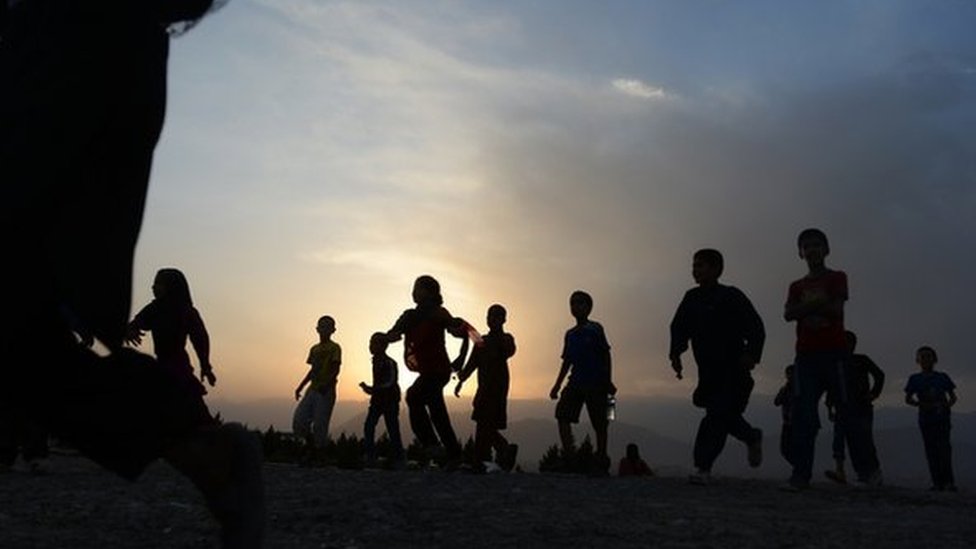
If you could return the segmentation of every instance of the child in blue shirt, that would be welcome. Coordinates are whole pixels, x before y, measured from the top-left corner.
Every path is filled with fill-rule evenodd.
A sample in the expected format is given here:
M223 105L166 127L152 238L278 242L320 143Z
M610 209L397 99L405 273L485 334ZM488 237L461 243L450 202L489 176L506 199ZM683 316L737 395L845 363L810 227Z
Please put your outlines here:
M558 401L555 414L558 421L560 439L565 452L575 448L571 424L579 422L580 413L585 404L597 441L597 463L594 472L601 474L608 474L610 462L607 452L608 430L608 396L616 394L616 388L612 382L610 346L602 326L598 323L589 319L593 306L593 299L587 292L576 290L570 297L570 311L577 323L565 335L561 367L556 381L550 392L550 398ZM562 385L568 373L569 380L563 389Z
M934 366L938 360L936 352L931 346L921 346L916 352L916 361L922 371L911 376L905 388L906 403L919 408L919 425L922 435L934 491L956 491L951 459L950 428L950 410L957 400L954 390L955 385L949 376L943 372L934 372Z

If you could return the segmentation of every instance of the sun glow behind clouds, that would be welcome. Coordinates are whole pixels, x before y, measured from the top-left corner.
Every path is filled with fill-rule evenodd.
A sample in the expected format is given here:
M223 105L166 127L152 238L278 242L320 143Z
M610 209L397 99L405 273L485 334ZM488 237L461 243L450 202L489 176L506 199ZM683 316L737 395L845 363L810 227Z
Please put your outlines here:
M571 290L585 288L597 299L596 317L611 335L618 385L638 393L680 392L666 363L667 322L688 282L687 253L699 246L715 246L727 253L729 281L744 288L769 322L767 362L776 366L791 359L792 328L779 320L784 285L799 269L789 241L797 224L835 223L826 228L838 237L837 262L862 283L850 311L852 322L876 309L901 314L867 270L889 264L884 256L845 261L844 247L880 253L887 247L856 227L865 222L887 238L912 225L908 240L933 254L914 264L941 263L939 223L920 229L908 213L889 223L884 212L903 211L954 223L953 234L969 234L971 191L928 207L928 172L967 187L970 109L942 105L953 98L969 106L973 62L965 55L921 62L919 71L885 77L878 67L895 66L905 51L861 48L859 19L818 9L799 17L791 12L701 9L690 3L619 3L626 11L580 4L553 25L558 2L512 3L377 1L241 0L173 44L167 126L157 157L140 250L136 304L147 303L150 277L160 265L176 265L186 270L214 338L214 357L221 380L217 395L288 397L307 367L304 361L318 315L335 315L345 356L339 398L365 398L355 384L370 377L366 344L371 331L388 329L410 302L413 278L427 272L442 282L447 309L483 329L486 306L504 303L519 350L512 363L514 397L545 397L558 369L563 332L572 322L566 302ZM864 345L918 338L939 341L940 354L965 356L955 338L905 323L899 334L874 321L864 323ZM956 49L970 33L946 34L944 18L923 37L933 51ZM795 63L827 31L833 36L820 58L804 57L819 70ZM779 367L758 372L757 390L772 391L781 383ZM973 276L967 263L947 273L947 294ZM701 21L756 15L703 36ZM940 313L939 297L912 290L928 310ZM795 196L809 196L813 206L796 212ZM763 36L771 28L790 29L789 35ZM905 264L903 245L889 263ZM884 173L885 192L869 184ZM947 109L935 128L933 108ZM862 130L837 134L847 124ZM946 320L953 331L966 323ZM893 348L889 363L904 353Z

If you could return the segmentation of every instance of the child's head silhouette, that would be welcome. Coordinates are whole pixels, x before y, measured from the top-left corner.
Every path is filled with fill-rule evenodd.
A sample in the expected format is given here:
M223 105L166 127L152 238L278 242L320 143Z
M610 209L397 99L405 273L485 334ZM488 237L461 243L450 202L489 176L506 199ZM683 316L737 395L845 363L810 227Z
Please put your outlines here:
M502 327L506 321L507 313L506 309L501 304L492 304L487 311L487 322L490 329L498 329Z
M424 304L432 304L439 305L443 304L443 300L439 283L436 279L429 275L421 275L415 281L412 294L414 302L419 305Z
M580 290L576 290L571 294L570 303L571 314L578 320L585 320L592 311L593 305L593 300L591 295L584 291Z
M372 355L380 355L384 353L388 347L387 335L382 332L376 332L371 335L369 342L369 350Z
M931 371L936 363L938 362L938 357L935 349L926 345L918 348L916 352L916 363L925 371Z
M153 293L156 299L188 305L192 305L192 301L188 283L183 273L179 270L175 268L163 268L157 271L152 287Z

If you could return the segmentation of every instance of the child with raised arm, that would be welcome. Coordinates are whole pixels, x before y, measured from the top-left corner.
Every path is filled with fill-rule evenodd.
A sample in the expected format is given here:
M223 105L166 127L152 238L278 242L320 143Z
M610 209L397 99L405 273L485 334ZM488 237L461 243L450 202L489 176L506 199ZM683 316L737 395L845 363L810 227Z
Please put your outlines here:
M151 331L154 349L159 365L180 381L188 390L202 395L207 392L202 382L206 381L211 386L215 386L216 380L210 360L210 343L209 336L201 316L194 306L186 277L180 270L173 268L164 268L157 271L152 287L154 299L136 314L127 327L126 341L133 346L140 346L145 331ZM190 359L185 347L188 338L198 357L200 371L199 382L195 377Z
M588 293L578 290L571 293L569 310L577 323L565 333L561 366L555 383L550 392L550 398L558 401L555 415L558 422L560 438L564 451L571 452L574 448L572 424L577 423L584 404L597 438L597 473L608 474L610 461L607 451L608 433L608 397L616 393L616 388L612 382L610 346L602 326L598 323L589 319L593 306L593 299ZM569 379L564 388L560 389L568 373Z
M794 365L793 435L792 440L793 470L784 490L799 491L808 488L812 474L816 436L820 426L818 411L820 399L826 391L836 392L839 382L839 373L847 354L844 324L844 304L848 298L847 278L845 272L826 268L825 259L829 252L827 236L819 229L812 228L801 231L797 240L799 255L807 264L808 272L804 277L791 283L784 309L784 320L796 323L796 354Z
M420 374L406 392L406 398L411 426L415 436L429 454L437 454L439 445L443 445L447 466L452 467L460 463L462 450L450 421L443 395L443 389L450 380L452 371L459 370L467 355L469 334L477 335L464 320L452 316L444 306L439 282L430 275L422 275L415 280L411 297L417 307L404 311L386 335L387 342L392 343L404 338L404 358L407 368ZM463 340L459 355L452 364L449 358L445 346L446 333Z
M293 415L293 432L308 442L309 460L320 457L328 441L329 424L336 400L336 386L341 364L341 347L331 339L336 329L335 319L327 315L319 318L316 327L320 341L311 347L306 362L310 367L308 373L303 377L295 391L295 399L300 401ZM302 391L307 387L303 396Z
M370 396L369 406L364 426L364 450L368 464L376 461L375 440L375 428L381 416L384 420L393 453L391 457L394 469L404 466L405 455L400 434L399 421L399 412L401 393L398 383L397 362L386 354L388 345L385 333L377 332L370 337L369 348L372 358L372 386L362 381L359 385L364 392Z
M916 361L922 371L911 375L905 388L906 404L919 408L918 420L923 439L932 482L932 491L956 491L952 464L950 435L951 425L951 408L956 402L955 385L949 376L943 372L933 370L938 358L934 348L922 345L916 352Z
M510 382L508 359L512 357L516 350L515 341L512 335L503 331L507 313L503 305L493 304L487 311L488 334L483 337L483 343L475 347L467 364L458 375L459 380L454 391L458 397L463 384L476 369L478 373L478 387L474 398L472 418L476 423L475 450L479 463L491 460L491 452L494 447L497 463L504 471L511 471L515 466L518 446L514 444L510 444L500 432L507 428L507 400Z

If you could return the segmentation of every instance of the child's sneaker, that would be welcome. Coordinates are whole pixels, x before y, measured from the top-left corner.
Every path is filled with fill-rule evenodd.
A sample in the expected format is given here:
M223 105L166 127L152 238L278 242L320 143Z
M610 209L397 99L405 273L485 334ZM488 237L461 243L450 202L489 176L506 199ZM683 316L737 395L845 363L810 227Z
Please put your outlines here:
M785 492L798 493L809 489L810 485L809 481L802 480L793 478L790 478L784 485L780 486L780 490Z
M408 470L409 464L405 452L401 451L394 451L392 456L387 460L386 465L388 469L397 471Z
M364 469L374 469L381 468L382 463L374 454L364 453L361 460Z
M834 482L840 484L847 484L846 473L842 468L838 470L826 470L824 473L825 477Z
M448 453L444 446L437 444L424 446L424 455L425 459L431 462L441 463L448 459Z
M708 485L712 483L712 479L710 471L700 469L693 474L689 475L688 481L690 484L704 486Z
M880 487L883 482L883 478L880 469L879 469L865 477L860 477L857 481L857 485L862 488L873 488Z
M498 456L497 463L500 468L506 472L510 472L515 468L518 451L518 444L509 444L503 453L503 455Z

